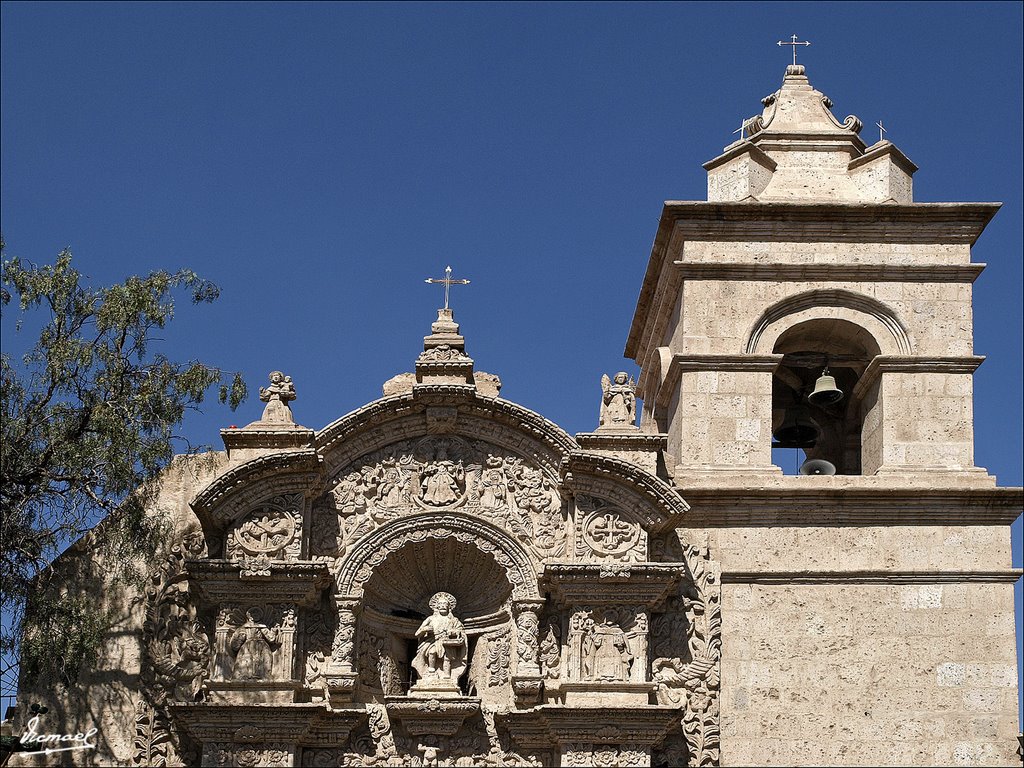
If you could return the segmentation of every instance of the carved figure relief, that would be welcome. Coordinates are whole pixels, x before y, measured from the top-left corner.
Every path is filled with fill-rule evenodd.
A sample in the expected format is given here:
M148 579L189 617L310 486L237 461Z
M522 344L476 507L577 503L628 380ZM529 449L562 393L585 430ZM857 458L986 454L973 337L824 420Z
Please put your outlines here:
M274 497L253 510L234 525L228 534L227 547L227 558L248 561L298 559L300 555L303 499L301 494Z
M584 680L594 680L625 681L629 679L634 657L630 649L626 633L606 615L601 621L590 624L583 640L582 653Z
M583 559L613 560L625 563L646 561L647 557L647 535L641 524L633 520L621 510L606 504L602 499L581 495L576 498L577 515L576 524L576 556Z
M602 376L601 382L602 390L602 402L599 423L600 427L626 427L635 425L635 382L626 372L618 372L612 381L606 374Z
M261 401L267 403L260 421L266 422L290 424L295 423L289 403L297 397L291 377L285 375L280 371L272 371L269 375L270 386L260 388L259 397Z
M647 615L643 609L625 606L596 608L577 606L571 611L566 646L567 662L566 669L569 680L594 681L644 681L646 673L647 643L648 627Z
M433 611L432 615L426 618L416 632L416 638L420 640L412 666L419 676L416 685L455 687L465 669L468 644L463 624L453 613L457 605L456 599L447 592L439 592L430 599L429 606Z
M540 469L481 441L471 442L449 435L436 435L413 441L404 441L371 453L338 475L329 493L314 502L310 554L315 559L344 557L355 542L379 526L404 515L424 510L460 509L480 515L513 534L541 558L563 556L567 540L567 517L554 479Z
M296 626L294 606L282 605L275 607L250 606L244 609L234 606L223 607L218 615L216 668L221 679L238 681L278 679L291 679L291 661Z
M557 618L550 618L547 623L546 630L541 639L539 651L542 673L546 679L557 679L560 675L561 653L560 630Z

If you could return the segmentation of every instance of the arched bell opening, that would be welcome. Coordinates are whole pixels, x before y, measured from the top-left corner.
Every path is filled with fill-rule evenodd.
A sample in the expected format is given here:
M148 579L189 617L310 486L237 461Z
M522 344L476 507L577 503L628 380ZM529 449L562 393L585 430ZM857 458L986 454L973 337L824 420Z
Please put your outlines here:
M363 698L373 700L383 695L404 695L419 681L414 661L423 640L417 637L417 631L432 612L431 598L439 593L448 593L456 599L456 608L450 612L463 626L467 643L457 683L462 695L475 693L477 684L471 668L481 636L492 636L511 624L510 606L513 589L505 570L493 557L472 544L453 538L427 538L421 541L410 541L392 553L376 568L364 587L359 633L360 650L359 659Z
M839 318L820 318L802 322L786 330L777 340L772 351L784 357L774 373L772 391L773 460L787 474L860 474L864 413L860 403L851 395L870 361L880 353L879 345L871 333L857 324Z

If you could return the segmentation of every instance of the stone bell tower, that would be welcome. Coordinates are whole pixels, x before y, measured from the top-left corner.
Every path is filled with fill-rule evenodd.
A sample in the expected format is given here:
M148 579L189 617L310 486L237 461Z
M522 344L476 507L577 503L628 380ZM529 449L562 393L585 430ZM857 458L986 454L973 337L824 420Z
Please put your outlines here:
M973 457L972 374L984 359L972 353L972 284L985 265L971 263L970 249L999 207L997 203L913 203L912 176L917 167L889 140L865 146L857 117L835 118L830 99L812 87L801 65L790 65L779 90L763 99L764 112L743 122L745 135L703 166L708 171L708 201L666 201L627 343L626 354L642 367L637 393L644 401L643 429L667 434L676 476L718 476L728 473L764 478L781 473L771 460L771 447L803 448L808 458L828 461L840 475L956 475L956 482L992 484ZM826 367L842 396L836 404L807 400Z
M677 531L682 540L703 541L721 569L721 763L733 765L887 765L1010 764L1018 747L1013 585L1021 571L1011 567L1010 526L1021 510L1022 489L996 487L995 478L973 464L972 376L984 359L973 354L972 284L985 265L971 262L971 248L1000 206L995 203L914 203L912 193L913 163L888 140L865 146L857 117L835 118L830 100L812 87L801 65L788 66L780 89L763 99L764 112L743 122L744 135L708 163L707 201L668 201L664 206L625 351L642 368L636 390L643 403L640 432L666 440L663 469L691 507ZM801 476L786 476L772 461L772 448L800 449Z

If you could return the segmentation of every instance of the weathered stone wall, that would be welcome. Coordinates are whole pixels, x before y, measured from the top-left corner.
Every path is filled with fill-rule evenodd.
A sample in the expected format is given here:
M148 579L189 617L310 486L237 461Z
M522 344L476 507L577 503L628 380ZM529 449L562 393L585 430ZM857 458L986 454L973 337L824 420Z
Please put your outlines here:
M723 588L722 765L894 764L901 765L1011 765L1016 763L1017 691L1012 584L885 584L728 584Z
M910 764L915 765L1014 765L1018 727L1013 585L1006 577L992 576L992 570L1010 566L1010 541L1005 525L773 526L711 528L708 543L722 564L723 599L722 702L722 765Z
M98 727L97 749L61 753L59 765L130 765L136 731L136 709L141 692L140 668L146 590L135 585L116 582L107 566L102 524L61 556L53 565L61 589L70 592L87 592L97 598L97 610L109 613L111 622L93 663L80 670L76 684L69 690L47 678L22 682L19 692L19 717L15 724L16 733L24 732L28 703L39 703L50 708L38 723L41 732L79 733ZM156 569L185 531L198 528L198 522L189 505L197 490L205 485L226 463L225 453L211 453L186 460L181 456L162 476L162 483L154 507L171 527L164 548L151 560L137 565L144 578ZM13 755L9 765L55 765L54 757L37 756L28 758Z

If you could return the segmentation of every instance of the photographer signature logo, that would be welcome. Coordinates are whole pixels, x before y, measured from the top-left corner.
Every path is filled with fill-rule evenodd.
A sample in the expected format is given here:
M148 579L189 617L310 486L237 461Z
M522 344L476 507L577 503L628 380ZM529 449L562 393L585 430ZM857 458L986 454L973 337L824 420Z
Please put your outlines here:
M38 731L40 717L37 713L27 722L27 731L20 737L19 741L22 746L21 755L41 754L50 755L56 753L80 750L95 749L96 745L94 738L98 733L98 728L93 728L83 733L70 734L50 733L42 733Z

